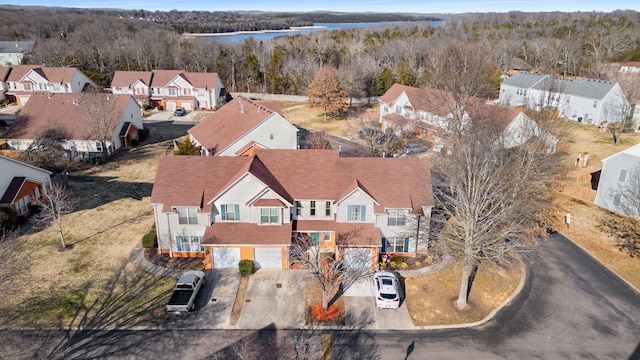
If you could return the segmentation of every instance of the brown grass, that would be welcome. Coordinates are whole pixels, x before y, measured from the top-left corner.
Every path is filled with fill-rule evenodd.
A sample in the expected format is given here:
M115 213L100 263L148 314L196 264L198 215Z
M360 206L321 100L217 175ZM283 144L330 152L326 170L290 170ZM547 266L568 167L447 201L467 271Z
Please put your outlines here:
M236 325L239 319L245 299L247 287L248 287L249 277L247 276L241 276L238 288L232 309L230 320L230 325Z
M568 192L563 190L563 194L558 194L558 201L562 213L571 213L571 226L569 230L561 229L562 233L620 276L640 290L640 262L619 251L616 246L617 240L598 228L599 223L614 215L610 212L597 206L585 199L575 199L570 196L576 196L581 192ZM640 142L640 134L636 133L628 134L623 134L619 146L614 145L610 132L601 133L595 126L583 125L571 122L570 125L571 153L566 160L566 165L570 169L568 178L564 183L564 187L573 187L585 192L591 190L590 174L601 168L603 159ZM574 166L578 153L584 151L589 152L589 161L586 168L578 168Z
M34 327L34 318L37 326L69 328L89 323L130 324L142 321L153 321L153 316L162 314L175 279L164 279L149 275L137 269L129 260L132 251L154 222L149 197L156 170L157 156L163 153L168 143L163 141L141 147L138 151L120 153L106 164L71 173L69 179L69 188L76 203L74 212L66 216L63 223L67 244L73 244L73 250L60 252L55 249L61 244L57 234L51 226L40 231L29 232L2 249L13 254L9 261L0 263L0 273L13 275L3 279L2 286L13 290L3 293L3 301L0 307L0 322L4 328Z
M462 267L460 263L454 265L436 273L420 277L405 279L406 303L413 321L416 326L431 325L446 325L468 323L481 320L513 293L517 287L523 275L519 263L516 261L506 267L498 267L487 265L478 269L470 294L467 307L462 310L457 310L456 303L459 290Z
M325 121L320 108L311 108L304 104L297 104L286 108L281 104L286 119L292 123L301 127L317 130L321 130L333 135L343 137L351 137L358 131L352 123L354 119L366 113L372 115L376 120L378 117L378 106L368 107L361 105L354 105L344 117L328 117Z

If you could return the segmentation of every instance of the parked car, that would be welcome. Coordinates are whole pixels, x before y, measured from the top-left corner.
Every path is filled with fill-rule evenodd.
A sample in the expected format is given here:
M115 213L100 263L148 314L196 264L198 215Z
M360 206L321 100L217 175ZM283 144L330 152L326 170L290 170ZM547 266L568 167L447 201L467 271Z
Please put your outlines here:
M401 294L399 280L395 273L388 271L379 271L374 274L373 280L376 293L376 306L379 308L384 308L397 309L400 305Z
M428 150L427 146L419 144L409 144L405 146L404 145L403 152L406 156L407 155L418 153L426 152Z
M185 116L187 113L186 109L183 107L177 107L174 112L174 116Z
M187 271L181 276L179 278L169 301L166 306L166 311L176 313L187 312L195 309L195 300L199 291L205 283L205 274L201 271Z

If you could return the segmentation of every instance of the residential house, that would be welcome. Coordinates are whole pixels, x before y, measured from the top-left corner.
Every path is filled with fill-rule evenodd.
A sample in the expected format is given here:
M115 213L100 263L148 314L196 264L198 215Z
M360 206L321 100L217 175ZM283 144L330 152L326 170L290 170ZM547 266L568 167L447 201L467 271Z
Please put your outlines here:
M20 112L5 136L9 150L26 150L34 141L48 132L54 132L66 150L75 155L88 158L99 157L103 151L103 146L94 126L88 124L96 119L89 116L88 112L98 113L101 118L104 114L110 114L105 120L108 124L111 137L106 141L107 151L110 154L133 145L138 141L138 131L143 128L140 106L130 95L119 95L104 93L70 94L34 93L29 101Z
M179 105L187 110L204 109L213 109L223 104L226 97L226 91L218 73L196 73L177 70L154 70L149 72L116 71L111 84L111 91L116 94L129 94L135 96L141 104L150 103L153 107L162 106L167 110L174 111Z
M97 85L78 69L70 67L46 67L38 65L11 65L7 76L4 81L5 94L10 102L15 102L20 106L24 106L32 95L37 92L62 93L80 93L85 92L91 88L97 89Z
M434 144L434 150L438 151L445 142L443 135L451 130L454 117L454 101L452 93L432 88L416 88L395 83L380 99L380 120L383 130L391 128L397 133L412 131L418 133ZM550 152L554 152L557 139L550 135L544 135L535 122L521 111L497 105L488 105L484 100L477 98L470 98L462 115L462 126L469 121L486 119L490 119L493 125L503 129L502 135L507 148L522 145L534 136L543 136L547 137Z
M3 102L5 99L5 93L7 89L5 82L5 80L8 75L10 70L10 66L0 66L0 102Z
M51 177L52 173L48 171L8 157L0 156L0 190L0 207L9 207L19 215L28 215L29 211L29 205L36 200L40 198L42 194L49 191L52 186Z
M411 254L427 251L430 216L434 203L428 159L366 158L341 158L337 150L304 150L256 149L253 156L165 156L160 158L151 198L154 211L159 251L174 257L203 257L206 269L236 267L240 259L252 259L262 268L289 268L289 249L293 242L302 237L310 239L327 251L343 250L344 256L366 260L357 266L373 266L380 253ZM421 226L414 225L419 218Z
M0 66L5 65L16 65L21 64L24 55L29 53L32 51L36 41L0 41Z
M132 95L141 106L144 106L149 104L151 92L150 91L151 81L153 76L153 72L141 71L116 71L112 80L110 90L113 94Z
M501 83L499 99L500 103L512 106L524 106L536 110L549 107L558 109L560 116L577 122L598 125L614 122L621 121L629 105L619 84L609 81L584 78L568 79L561 79L548 75L536 74L524 72L519 72Z
M618 71L624 73L640 73L640 61L630 61L632 62L628 62L620 63L620 67Z
M255 149L297 149L297 128L284 118L277 103L258 103L241 96L239 96L215 112L201 120L198 124L188 130L192 140L196 145L201 146L203 155L227 156L252 155Z
M600 174L595 200L595 204L612 211L636 217L640 214L640 143L608 157L602 160L602 168Z

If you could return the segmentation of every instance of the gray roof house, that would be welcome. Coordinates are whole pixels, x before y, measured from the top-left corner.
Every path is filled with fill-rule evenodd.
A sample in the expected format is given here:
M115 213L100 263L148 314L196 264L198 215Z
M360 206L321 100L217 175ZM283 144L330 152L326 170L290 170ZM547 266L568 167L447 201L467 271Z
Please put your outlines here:
M559 79L550 75L536 74L525 72L519 72L504 81L501 85L499 99L500 103L512 106L523 106L537 110L547 107L558 108L560 116L581 123L597 125L621 121L629 107L629 105L619 84L611 81L584 78L568 79Z
M34 47L35 41L0 41L0 66L5 65L14 65L21 64L24 54L30 53Z
M631 216L638 217L640 214L640 143L629 148L619 152L602 160L602 167L595 200L595 204L609 210Z

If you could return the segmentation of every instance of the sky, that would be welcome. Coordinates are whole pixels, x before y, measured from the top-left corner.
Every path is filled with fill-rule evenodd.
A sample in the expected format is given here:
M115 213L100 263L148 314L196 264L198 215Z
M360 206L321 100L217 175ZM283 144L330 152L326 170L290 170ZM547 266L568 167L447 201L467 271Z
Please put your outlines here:
M192 0L186 1L164 0L21 0L10 3L12 5L34 5L89 8L141 9L153 11L157 10L168 11L173 9L182 11L191 10L214 11L247 10L276 11L285 11L290 12L301 11L376 12L454 13L477 12L504 12L515 11L532 12L555 11L569 12L578 11L595 11L608 12L619 9L640 11L640 0L618 0L614 1L596 0L442 0L334 0L246 0L237 2L220 0Z

